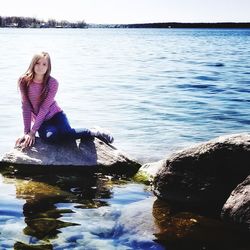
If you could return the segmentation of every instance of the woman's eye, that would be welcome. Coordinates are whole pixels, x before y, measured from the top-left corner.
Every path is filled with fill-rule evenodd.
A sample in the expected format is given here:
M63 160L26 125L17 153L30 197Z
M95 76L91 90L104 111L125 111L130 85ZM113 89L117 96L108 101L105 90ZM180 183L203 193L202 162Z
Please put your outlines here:
M47 66L44 62L43 66Z

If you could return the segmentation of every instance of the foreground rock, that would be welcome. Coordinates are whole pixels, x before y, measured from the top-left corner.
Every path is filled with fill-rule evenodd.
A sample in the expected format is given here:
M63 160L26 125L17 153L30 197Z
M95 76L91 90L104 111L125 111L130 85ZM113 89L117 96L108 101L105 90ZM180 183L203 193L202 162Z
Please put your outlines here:
M201 208L203 212L216 211L218 213L234 188L250 174L249 161L250 163L250 133L232 135L220 137L215 139L172 155L168 159L163 162L162 166L154 178L154 186L155 194L160 198L194 208L194 207Z
M244 181L235 188L226 202L223 207L221 215L223 219L238 223L244 226L250 231L250 174Z
M68 170L74 167L81 170L98 171L106 173L124 174L128 174L128 175L136 173L140 166L137 162L131 159L116 148L114 146L107 144L96 138L93 140L87 140L81 143L77 140L76 143L64 145L52 145L43 143L40 138L36 138L36 142L33 147L23 150L19 148L15 148L10 152L6 153L1 161L1 165L12 165L22 167L22 169L29 168L33 166L32 170L40 170L45 168L58 171L58 168L62 170Z

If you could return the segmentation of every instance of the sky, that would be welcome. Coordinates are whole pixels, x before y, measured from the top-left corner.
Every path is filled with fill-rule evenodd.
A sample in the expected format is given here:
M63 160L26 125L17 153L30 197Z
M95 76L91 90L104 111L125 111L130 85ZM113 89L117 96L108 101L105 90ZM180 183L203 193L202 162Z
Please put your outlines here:
M33 17L45 20L51 19L73 21L80 21L84 20L86 23L111 24L145 23L158 22L250 22L250 0L44 0L40 1L30 0L9 0L7 1L1 0L0 5L0 16L18 16Z

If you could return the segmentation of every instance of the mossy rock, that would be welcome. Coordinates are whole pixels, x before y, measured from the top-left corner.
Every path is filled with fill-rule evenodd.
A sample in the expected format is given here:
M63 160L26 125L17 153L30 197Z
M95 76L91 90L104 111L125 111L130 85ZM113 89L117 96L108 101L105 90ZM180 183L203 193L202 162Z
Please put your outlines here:
M20 242L16 242L14 245L14 250L52 250L53 248L54 247L50 244L34 245L30 245Z

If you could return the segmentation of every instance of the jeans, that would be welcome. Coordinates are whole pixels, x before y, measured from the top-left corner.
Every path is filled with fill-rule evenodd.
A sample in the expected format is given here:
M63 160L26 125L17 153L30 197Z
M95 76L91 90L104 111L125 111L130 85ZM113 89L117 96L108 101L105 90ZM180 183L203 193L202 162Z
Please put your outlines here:
M58 112L58 113L54 115L51 119L48 120L43 122L38 131L39 137L44 141L48 143L62 143L75 141L77 139L82 139L86 138L87 139L91 137L91 132L90 130L86 128L80 129L72 129L64 112Z

